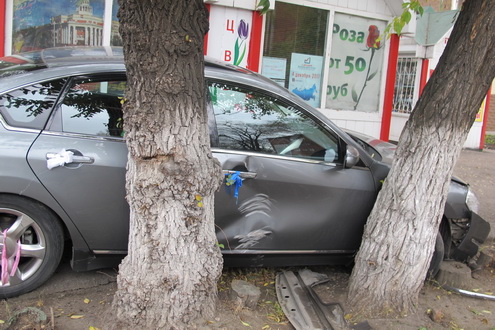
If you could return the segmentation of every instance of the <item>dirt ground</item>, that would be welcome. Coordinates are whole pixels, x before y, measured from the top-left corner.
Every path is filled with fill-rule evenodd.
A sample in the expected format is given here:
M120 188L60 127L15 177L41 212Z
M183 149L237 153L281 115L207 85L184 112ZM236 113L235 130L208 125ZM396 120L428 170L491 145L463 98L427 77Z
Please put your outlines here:
M111 269L81 273L72 272L65 261L53 277L42 288L20 297L0 301L0 329L108 329L106 316L116 288L116 271ZM219 299L217 315L205 323L202 329L293 329L281 310L276 298L275 289L275 276L279 269L227 269L222 276L219 286ZM400 319L385 319L367 320L370 329L495 329L495 301L467 297L440 288L434 283L426 283L421 291L417 312ZM469 182L477 193L481 203L481 215L492 223L492 228L495 228L495 150L486 150L482 152L464 150L457 165L455 174ZM349 310L344 301L350 269L338 267L316 267L311 270L329 275L330 281L319 286L317 291L324 301L328 299L340 301L345 312ZM261 297L256 309L239 308L229 298L229 290L232 279L241 279L260 287ZM463 289L479 293L495 294L495 269L488 267L472 273L472 277ZM485 249L494 248L493 243L494 235L492 231ZM357 320L356 316L348 314L346 319Z

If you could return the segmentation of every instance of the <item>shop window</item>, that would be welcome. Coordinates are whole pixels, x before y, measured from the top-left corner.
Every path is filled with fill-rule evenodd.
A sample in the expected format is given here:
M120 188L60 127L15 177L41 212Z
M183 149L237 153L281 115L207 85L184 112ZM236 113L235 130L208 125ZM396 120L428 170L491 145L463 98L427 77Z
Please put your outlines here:
M118 0L113 0L112 13L111 38L110 42L111 46L121 46L123 45L121 36L119 32L119 23L117 15L119 7Z
M78 1L64 0L54 0L50 1L14 1L13 22L13 37L12 52L15 53L38 50L51 47L80 45L89 46L98 46L102 45L103 26L103 17L105 0L82 0Z
M414 107L416 100L415 95L417 79L418 59L407 57L400 57L397 64L396 77L393 106L393 112L400 113L410 114Z
M319 107L320 105L323 68L326 36L328 21L328 11L324 10L281 2L277 2L275 11L267 13L267 20L265 36L262 73L295 93L314 106Z

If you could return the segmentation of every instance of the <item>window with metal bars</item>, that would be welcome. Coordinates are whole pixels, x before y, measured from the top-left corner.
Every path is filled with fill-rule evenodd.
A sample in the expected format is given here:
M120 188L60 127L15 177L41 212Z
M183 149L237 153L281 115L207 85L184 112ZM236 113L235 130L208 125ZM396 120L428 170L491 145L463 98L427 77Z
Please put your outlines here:
M412 111L417 98L415 91L417 78L418 60L417 58L405 57L399 57L397 65L396 80L395 85L393 107L393 112L399 113L410 114Z

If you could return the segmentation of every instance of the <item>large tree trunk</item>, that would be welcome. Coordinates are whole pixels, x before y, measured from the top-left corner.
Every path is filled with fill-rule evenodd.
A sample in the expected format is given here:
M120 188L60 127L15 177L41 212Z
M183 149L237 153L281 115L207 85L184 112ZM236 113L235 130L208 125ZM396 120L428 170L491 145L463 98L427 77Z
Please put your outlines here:
M375 314L406 313L417 306L418 295L424 281L433 251L454 165L482 101L495 75L495 5L488 0L467 0L464 4L441 60L425 89L400 138L395 160L368 220L350 281L348 298L355 311L365 314Z
M149 329L184 328L197 318L211 316L215 307L217 281L221 273L222 265L221 253L217 246L214 227L213 195L219 184L221 176L220 167L210 153L205 97L203 38L208 29L207 11L202 0L119 0L120 31L123 39L128 82L124 107L124 126L129 153L127 172L127 198L131 211L128 255L120 266L114 305L118 319L130 328Z

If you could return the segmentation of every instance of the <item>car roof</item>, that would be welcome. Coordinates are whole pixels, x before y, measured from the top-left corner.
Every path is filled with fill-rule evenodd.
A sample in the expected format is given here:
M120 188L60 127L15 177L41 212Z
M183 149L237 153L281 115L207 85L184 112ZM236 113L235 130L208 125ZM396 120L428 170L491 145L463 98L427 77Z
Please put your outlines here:
M94 65L123 64L124 60L123 47L102 46L98 47L78 46L72 47L61 47L49 48L36 51L21 53L0 58L0 76L2 71L19 70L31 71L46 68L62 67L93 64ZM253 73L248 70L225 63L206 56L205 59L205 66L210 67L214 67L246 73Z
M32 52L22 53L0 58L0 93L35 82L73 76L97 73L125 73L123 47L85 47L76 47L66 47L50 48ZM277 94L289 97L287 90L279 86L269 79L252 71L210 58L205 56L205 76L212 79L228 80L265 90L269 90Z
M75 47L65 47L51 48L12 55L0 58L0 92L23 85L27 83L68 76L72 76L102 72L125 72L123 47ZM206 56L205 61L206 76L211 76L225 78L232 75L234 82L243 76L246 84L250 85L255 81L262 84L274 84L270 80L249 70L216 60Z

